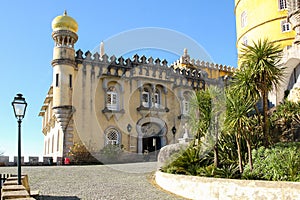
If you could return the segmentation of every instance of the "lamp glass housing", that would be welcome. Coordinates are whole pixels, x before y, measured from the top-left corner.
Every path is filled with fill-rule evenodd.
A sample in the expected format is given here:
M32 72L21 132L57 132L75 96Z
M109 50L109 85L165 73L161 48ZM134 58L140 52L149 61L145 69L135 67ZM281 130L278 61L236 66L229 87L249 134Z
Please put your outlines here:
M15 96L13 103L12 101L12 105L14 110L15 117L20 120L22 120L25 116L25 115L27 104L25 100L25 99L22 94L17 94L16 98Z

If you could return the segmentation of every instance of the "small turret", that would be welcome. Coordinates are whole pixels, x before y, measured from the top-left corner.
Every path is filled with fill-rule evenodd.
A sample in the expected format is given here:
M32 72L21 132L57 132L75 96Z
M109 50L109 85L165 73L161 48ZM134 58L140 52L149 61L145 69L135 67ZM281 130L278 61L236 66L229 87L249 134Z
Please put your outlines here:
M70 118L71 114L74 110L72 104L72 92L73 82L76 64L75 61L75 53L74 46L78 39L77 33L78 29L78 24L72 17L68 16L66 10L63 15L55 17L52 22L52 37L55 43L53 51L53 58L52 62L53 70L53 111L55 115L57 120L64 131L69 123Z
M185 64L190 64L190 55L189 57L187 48L184 48L184 53L180 58L180 63Z

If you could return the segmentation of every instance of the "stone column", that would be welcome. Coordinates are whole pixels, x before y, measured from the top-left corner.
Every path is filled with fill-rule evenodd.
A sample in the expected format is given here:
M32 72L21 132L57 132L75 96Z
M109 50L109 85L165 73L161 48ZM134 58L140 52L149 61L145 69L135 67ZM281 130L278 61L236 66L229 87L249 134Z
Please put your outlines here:
M142 154L143 152L142 153L143 145L143 139L141 135L138 135L138 154Z

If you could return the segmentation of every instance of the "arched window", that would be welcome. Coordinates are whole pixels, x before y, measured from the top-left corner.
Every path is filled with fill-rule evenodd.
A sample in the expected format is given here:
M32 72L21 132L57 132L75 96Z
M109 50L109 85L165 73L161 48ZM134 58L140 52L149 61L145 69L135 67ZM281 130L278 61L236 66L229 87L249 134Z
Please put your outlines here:
M279 6L279 10L282 10L287 9L287 4L286 0L279 0L278 4Z
M182 107L182 114L184 115L188 115L190 108L190 96L189 92L184 92L183 96Z
M161 93L159 89L156 89L154 95L154 105L156 108L160 108L161 106Z
M149 90L148 88L144 88L142 94L142 105L147 108L151 107L150 106L150 95Z
M118 110L119 108L119 100L117 91L115 87L114 86L110 86L107 90L106 99L106 106L108 110Z
M248 41L247 36L244 36L243 39L243 43L244 45L248 45Z
M118 130L114 128L109 128L106 132L106 136L105 134L106 138L105 138L106 140L105 142L107 146L107 144L115 145L119 145L120 143L120 134Z
M241 26L242 28L246 26L247 24L247 15L246 11L243 11L241 15Z

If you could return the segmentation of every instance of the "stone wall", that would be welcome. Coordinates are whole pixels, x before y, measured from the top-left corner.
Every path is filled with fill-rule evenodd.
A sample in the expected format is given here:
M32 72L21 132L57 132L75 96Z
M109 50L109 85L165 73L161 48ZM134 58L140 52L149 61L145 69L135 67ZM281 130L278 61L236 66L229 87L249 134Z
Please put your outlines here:
M28 162L26 161L25 163L24 158L22 155L21 160L21 164L24 165L44 165L55 164L59 165L62 164L62 159L61 157L57 157L57 160L54 160L53 157L48 156L48 157L43 156L41 160L38 156L29 156L28 158ZM14 159L13 162L10 162L9 160L9 156L0 156L0 166L13 166L17 165L17 156L14 156L13 159ZM49 162L49 159L53 161L51 162Z
M292 200L296 199L300 199L300 182L278 182L250 180L242 180L228 179L214 178L200 177L180 175L176 175L164 173L157 171L155 175L155 179L157 184L164 189L178 195L191 199L219 200L229 199L234 200L248 200L252 199L263 200L284 200L288 199Z

